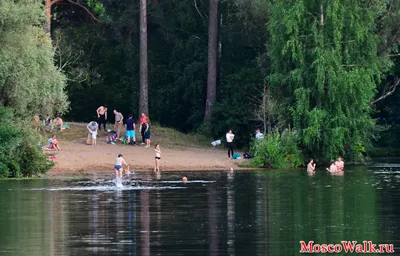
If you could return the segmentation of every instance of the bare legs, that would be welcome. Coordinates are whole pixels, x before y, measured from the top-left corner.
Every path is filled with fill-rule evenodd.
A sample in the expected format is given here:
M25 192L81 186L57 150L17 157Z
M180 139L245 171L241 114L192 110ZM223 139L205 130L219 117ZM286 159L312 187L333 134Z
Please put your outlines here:
M159 165L160 167L160 159L155 158L155 163L154 172L160 172Z

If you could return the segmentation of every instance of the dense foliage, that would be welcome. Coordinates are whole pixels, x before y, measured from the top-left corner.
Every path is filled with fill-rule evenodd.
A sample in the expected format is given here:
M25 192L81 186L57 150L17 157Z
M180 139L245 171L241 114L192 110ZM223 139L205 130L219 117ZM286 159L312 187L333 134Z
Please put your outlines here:
M15 123L16 118L10 110L0 105L0 178L9 177L13 177L30 176L41 173L44 173L53 166L53 162L49 161L46 155L44 155L41 149L38 145L40 141L40 137L30 128L30 122L20 120L20 123Z
M265 167L281 169L298 167L304 164L304 158L301 151L298 146L298 137L292 130L286 130L281 134L277 131L270 134L263 139L255 140L252 143L251 149L254 156L252 160L251 165L255 167Z
M29 176L47 171L51 166L46 157L37 145L40 140L33 129L31 121L33 114L61 113L67 110L68 104L67 97L64 91L65 83L65 77L56 67L53 62L54 53L49 35L44 30L44 10L41 2L33 0L2 0L0 4L0 113L0 177L8 177Z
M218 13L217 93L213 111L212 126L203 126L207 86L209 0L153 0L147 2L149 102L149 114L153 122L187 132L197 131L210 134L216 139L221 139L229 128L235 133L235 147L247 147L256 128L268 128L265 133L292 127L296 134L296 142L303 154L324 161L341 154L348 158L359 158L374 145L389 145L381 140L390 137L400 124L397 115L399 93L390 86L398 79L400 29L400 1L383 0L379 1L347 0L316 1L298 0L218 0ZM65 89L72 104L65 118L76 121L89 121L96 118L95 111L99 105L109 105L110 114L114 108L125 114L138 114L140 56L139 1L90 0L53 1L49 13L45 11L42 1L28 0L2 0L0 6L0 104L11 109L17 122L10 124L19 132L29 134L14 124L22 124L34 114L65 113L69 106ZM36 138L23 136L24 144L36 149ZM52 20L51 26L44 28L50 13ZM274 133L271 139L280 137Z
M334 158L339 154L343 154L351 158L360 158L365 151L365 147L369 145L375 121L372 119L370 103L375 95L377 86L381 81L381 72L387 68L377 54L377 47L379 39L375 32L376 13L373 13L373 8L364 1L331 0L333 1L278 1L273 5L269 27L271 38L269 45L272 72L269 79L276 96L286 105L282 110L299 133L300 143L306 151L323 160Z

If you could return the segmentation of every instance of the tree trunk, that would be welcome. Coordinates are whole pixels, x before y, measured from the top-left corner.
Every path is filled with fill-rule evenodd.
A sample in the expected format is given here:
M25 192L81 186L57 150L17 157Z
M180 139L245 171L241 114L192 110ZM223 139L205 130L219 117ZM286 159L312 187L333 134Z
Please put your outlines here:
M218 38L218 0L210 0L209 20L208 35L208 69L207 90L207 94L205 112L204 121L204 125L210 126L213 112L213 106L216 99L217 70Z
M139 104L139 117L142 112L149 116L148 107L148 72L147 37L147 0L140 0L140 81Z
M267 96L266 87L264 83L263 92L263 102L262 106L263 110L263 129L264 127L263 133L266 134L267 134L267 123L268 121L266 115L267 117L267 105L269 102L267 104ZM268 112L270 112L269 110L268 108Z
M46 20L45 27L45 31L50 34L51 32L51 10L52 4L53 4L51 0L45 0L45 10Z

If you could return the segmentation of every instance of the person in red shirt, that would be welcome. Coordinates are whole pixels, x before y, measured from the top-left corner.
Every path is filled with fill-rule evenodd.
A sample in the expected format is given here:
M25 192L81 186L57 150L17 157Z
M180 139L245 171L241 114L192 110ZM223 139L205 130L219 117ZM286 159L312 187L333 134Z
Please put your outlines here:
M140 127L139 129L141 133L142 139L141 145L144 145L145 143L145 135L144 135L147 128L146 121L149 118L144 114L146 113L142 113L140 119Z

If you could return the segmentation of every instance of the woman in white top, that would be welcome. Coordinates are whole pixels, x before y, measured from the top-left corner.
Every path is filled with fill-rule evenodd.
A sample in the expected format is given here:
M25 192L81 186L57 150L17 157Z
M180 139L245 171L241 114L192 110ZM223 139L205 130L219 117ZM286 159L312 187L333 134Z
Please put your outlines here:
M232 133L232 129L231 131L230 129L226 135L226 139L228 151L228 156L230 160L231 158L231 156L232 158L234 153L233 148L233 144L234 136L236 136Z
M125 173L128 174L129 174L129 166L124 159L122 154L119 154L115 161L114 170L115 168L116 176L122 177L123 167L122 165L125 164L127 168Z
M161 157L161 152L159 144L156 144L155 147L155 163L154 172L160 172L159 165L160 167L160 162L159 164Z

